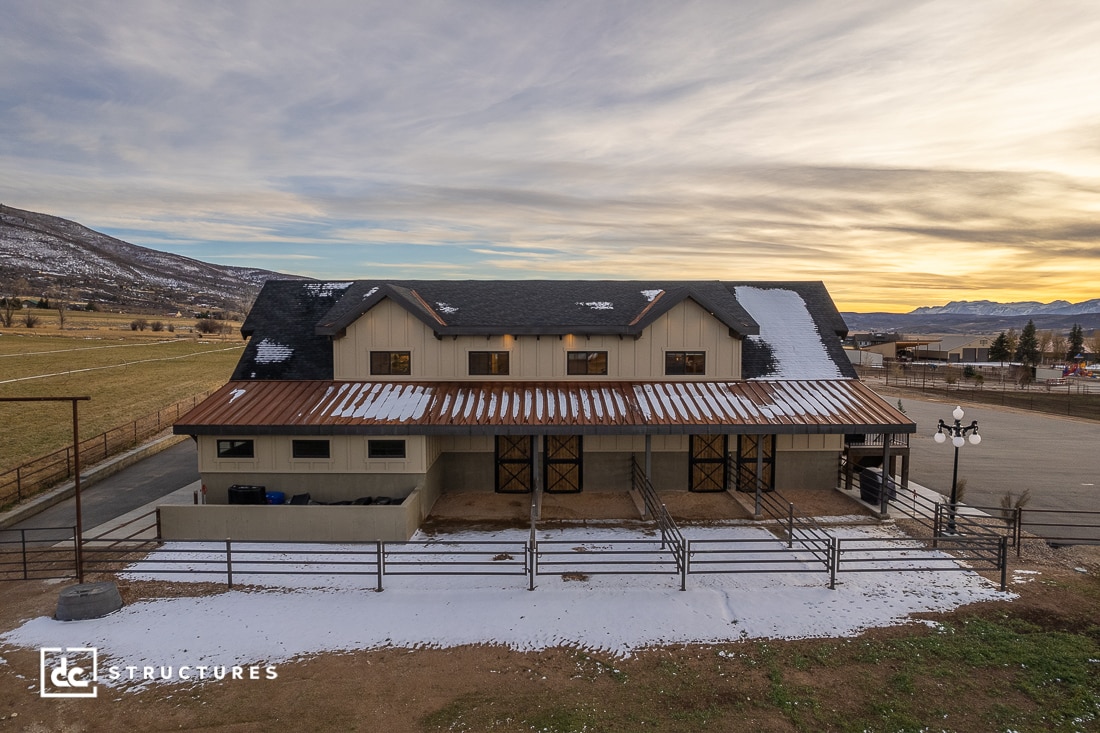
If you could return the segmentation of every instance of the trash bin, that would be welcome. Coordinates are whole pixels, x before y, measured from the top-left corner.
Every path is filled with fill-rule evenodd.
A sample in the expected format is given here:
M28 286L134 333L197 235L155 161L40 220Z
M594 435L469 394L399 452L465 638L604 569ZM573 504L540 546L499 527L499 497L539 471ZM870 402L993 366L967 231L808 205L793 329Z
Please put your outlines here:
M874 505L881 505L882 480L882 475L877 472L865 469L860 472L860 497L862 501ZM896 499L896 487L895 483L892 479L888 479L887 493L889 501Z
M228 503L238 505L262 505L267 503L266 490L264 486L249 485L231 485L228 490Z

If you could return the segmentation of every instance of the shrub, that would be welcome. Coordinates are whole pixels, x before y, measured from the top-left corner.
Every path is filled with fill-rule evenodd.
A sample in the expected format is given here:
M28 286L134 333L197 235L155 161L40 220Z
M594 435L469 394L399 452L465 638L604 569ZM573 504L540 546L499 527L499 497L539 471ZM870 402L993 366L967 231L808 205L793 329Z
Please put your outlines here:
M31 312L29 311L23 315L23 322L27 329L38 327L40 321L39 317Z
M202 318L195 323L195 330L204 334L219 334L224 331L225 325L223 322L208 318Z
M163 322L159 321L155 321L150 324L151 331L155 332L159 332L163 331L165 327Z
M142 318L139 318L132 321L130 325L131 330L138 331L144 331L148 324L146 320Z

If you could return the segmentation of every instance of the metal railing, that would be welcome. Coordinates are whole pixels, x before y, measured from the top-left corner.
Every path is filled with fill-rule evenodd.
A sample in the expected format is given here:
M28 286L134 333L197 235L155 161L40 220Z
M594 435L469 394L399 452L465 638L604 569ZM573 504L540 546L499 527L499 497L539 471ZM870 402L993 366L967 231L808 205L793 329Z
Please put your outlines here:
M889 539L841 538L799 512L777 492L761 493L761 507L779 530L774 537L740 537L686 540L640 471L639 485L654 517L664 517L660 538L539 539L533 523L529 539L456 541L450 539L400 542L377 541L333 544L312 542L212 541L172 541L168 546L160 537L154 511L84 540L77 548L73 527L0 531L0 580L70 577L91 573L136 573L154 576L208 576L232 586L243 577L286 576L361 576L373 578L374 590L381 591L388 576L525 576L532 591L538 575L558 575L568 580L613 574L678 576L680 589L685 591L688 575L730 573L825 573L832 589L840 573L999 570L1002 590L1006 587L1008 543L1020 544L1021 513L1085 515L1091 524L1065 525L1100 530L1100 512L1073 513L1015 509L1011 525L1002 517L955 513L955 533L945 532L949 506L912 496L914 511L932 530L932 539L906 538Z
M157 411L79 442L79 461L83 471L95 464L135 446L142 440L157 435L167 429L183 414L212 392L208 391L179 402ZM0 507L20 502L73 477L74 462L73 447L68 446L10 469L0 472Z
M27 529L0 529L0 580L34 580L65 578L74 576L76 551L75 528L71 526Z
M1014 539L1019 556L1022 540L1031 539L1023 534L1027 532L1053 544L1100 544L1100 511L1079 511L1034 509L1023 507L1016 509L1017 517L1015 526Z

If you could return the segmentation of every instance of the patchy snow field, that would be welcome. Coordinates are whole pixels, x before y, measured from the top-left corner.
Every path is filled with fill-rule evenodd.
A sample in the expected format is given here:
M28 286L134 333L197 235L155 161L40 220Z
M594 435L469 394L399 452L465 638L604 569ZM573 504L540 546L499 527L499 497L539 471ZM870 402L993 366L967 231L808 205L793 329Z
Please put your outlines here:
M688 576L688 590L681 592L675 575L591 575L583 580L539 575L535 591L528 591L526 576L386 576L384 592L374 592L374 576L249 576L241 560L233 579L250 587L214 595L141 601L101 619L65 623L42 616L0 636L0 643L26 647L97 647L104 664L140 666L181 664L234 665L275 664L318 653L387 647L414 648L498 643L520 651L568 645L627 657L636 649L668 644L720 642L749 638L845 637L869 628L906 623L914 613L951 610L972 602L1013 597L973 572L881 572L841 574L836 591L827 588L827 576L819 566L804 563L806 572ZM598 526L539 533L540 540L566 540L581 548L605 541L638 539L637 531ZM760 540L774 537L758 527L731 525L683 530L688 539L729 538ZM434 538L444 548L447 541L523 542L527 533L519 532L467 532ZM890 527L843 529L844 538L903 539ZM178 570L188 567L178 550L169 545L157 555ZM217 576L170 575L181 582L217 580ZM135 568L124 576L133 580L156 578ZM808 561L807 553L791 553L787 559ZM760 548L782 548L777 540ZM269 545L273 557L280 549Z

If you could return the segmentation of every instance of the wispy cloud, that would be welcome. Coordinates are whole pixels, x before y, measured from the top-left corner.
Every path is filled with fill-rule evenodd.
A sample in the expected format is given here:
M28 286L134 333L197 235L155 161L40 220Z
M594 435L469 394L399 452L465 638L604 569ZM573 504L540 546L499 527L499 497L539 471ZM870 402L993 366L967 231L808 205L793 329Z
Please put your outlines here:
M0 199L9 204L54 213L135 242L209 259L271 267L294 262L303 274L347 278L383 270L396 276L553 277L824 278L843 307L912 307L963 297L1019 300L1094 297L1100 270L1096 212L1100 206L1100 96L1095 94L1100 57L1100 8L1089 2L890 3L813 0L662 3L357 2L272 0L249 8L196 2L83 1L9 6L0 35Z

